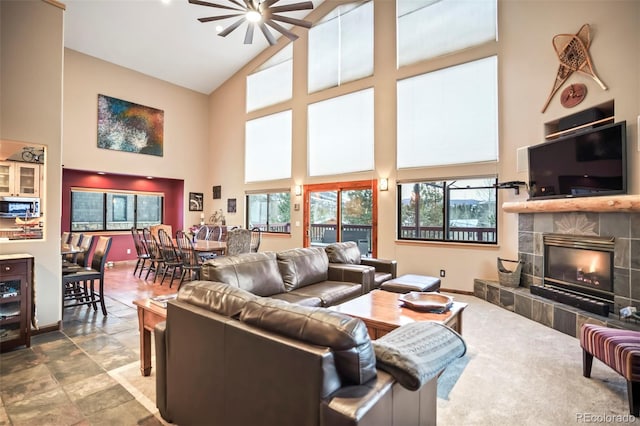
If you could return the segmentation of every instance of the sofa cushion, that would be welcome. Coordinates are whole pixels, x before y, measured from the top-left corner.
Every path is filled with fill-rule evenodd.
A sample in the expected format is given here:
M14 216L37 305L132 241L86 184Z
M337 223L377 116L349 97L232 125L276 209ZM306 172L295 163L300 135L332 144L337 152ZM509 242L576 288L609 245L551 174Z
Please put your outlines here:
M346 241L341 243L336 243L330 244L324 248L331 263L348 263L354 265L359 265L361 256L360 251L355 241Z
M323 308L302 306L285 302L280 300L266 298L252 301L245 306L240 317L240 321L283 335L312 344L331 348L335 359L337 371L345 381L351 384L363 384L376 376L375 359L372 345L365 324L359 319Z
M321 298L314 296L304 295L300 294L296 294L295 290L291 292L286 292L269 296L272 298L280 300L305 306L318 307L323 306L323 302Z
M346 242L335 243L327 245L325 248L330 263L355 264L361 264L361 253L355 241L348 241Z
M262 252L258 253L248 253L232 256L227 256L215 258L207 261L203 264L201 271L201 276L203 280L222 282L233 286L238 287L260 296L268 296L284 292L285 288L279 271L275 253L271 252Z
M194 281L183 284L178 292L176 299L203 308L209 311L224 315L230 317L238 317L248 301L256 300L258 297L247 291L223 283L207 281Z
M311 297L319 298L322 302L320 306L326 307L335 305L359 296L362 294L362 285L348 282L332 281L324 281L319 283L313 284L290 291L289 294L294 294L298 296Z
M325 249L318 247L310 247L291 249L277 253L278 264L286 291L288 291L308 285L327 280L329 263Z

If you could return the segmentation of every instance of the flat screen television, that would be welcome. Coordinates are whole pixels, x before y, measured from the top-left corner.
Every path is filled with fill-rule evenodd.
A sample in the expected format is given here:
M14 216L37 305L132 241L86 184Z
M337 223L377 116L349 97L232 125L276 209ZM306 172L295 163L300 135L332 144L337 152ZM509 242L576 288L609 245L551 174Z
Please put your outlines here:
M530 199L559 198L623 194L627 193L626 157L627 153L626 132L626 120L576 132L545 143L529 147L529 189Z

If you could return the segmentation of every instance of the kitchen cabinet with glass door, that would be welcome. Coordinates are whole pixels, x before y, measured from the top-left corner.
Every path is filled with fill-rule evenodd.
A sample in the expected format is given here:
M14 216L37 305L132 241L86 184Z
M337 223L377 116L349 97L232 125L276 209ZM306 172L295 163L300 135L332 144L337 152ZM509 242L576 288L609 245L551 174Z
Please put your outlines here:
M2 161L0 164L0 195L5 196L15 196L40 197L40 164L27 163L7 161Z

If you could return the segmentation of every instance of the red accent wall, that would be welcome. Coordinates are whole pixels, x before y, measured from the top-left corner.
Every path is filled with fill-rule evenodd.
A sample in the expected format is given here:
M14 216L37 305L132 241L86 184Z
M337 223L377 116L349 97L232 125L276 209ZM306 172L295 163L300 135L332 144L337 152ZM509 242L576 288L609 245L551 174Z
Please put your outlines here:
M176 179L156 178L151 179L141 176L121 175L111 174L99 175L95 172L69 169L63 169L62 184L62 212L61 225L62 231L70 231L70 219L71 188L75 187L116 190L143 191L164 193L164 223L171 226L174 231L183 228L184 218L183 204L184 196L184 181ZM109 235L113 237L112 244L107 260L112 261L132 260L137 258L130 232L114 231L116 232L98 232L93 235ZM127 255L127 249L130 249L131 253Z

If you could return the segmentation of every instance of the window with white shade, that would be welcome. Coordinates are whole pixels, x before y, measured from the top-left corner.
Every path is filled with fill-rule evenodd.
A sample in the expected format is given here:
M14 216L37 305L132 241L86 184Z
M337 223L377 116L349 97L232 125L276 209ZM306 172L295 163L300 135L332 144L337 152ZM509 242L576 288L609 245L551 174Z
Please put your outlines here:
M397 42L398 66L408 65L419 61L458 51L497 39L497 0L397 0Z
M282 112L247 121L245 131L245 182L253 182L291 178L292 152L292 113L290 109Z
M308 172L310 176L331 175L361 171L374 170L374 92L371 88L308 105Z
M247 86L246 105L247 112L253 111L264 107L288 100L292 98L293 44L290 43L259 67L255 72L247 76L246 82Z
M308 41L308 89L310 93L324 89L341 85L346 82L373 75L373 1L362 4L348 4L337 7L319 23L309 30Z
M398 81L397 88L397 168L405 168L496 161L498 156L498 131L497 58L493 56Z

